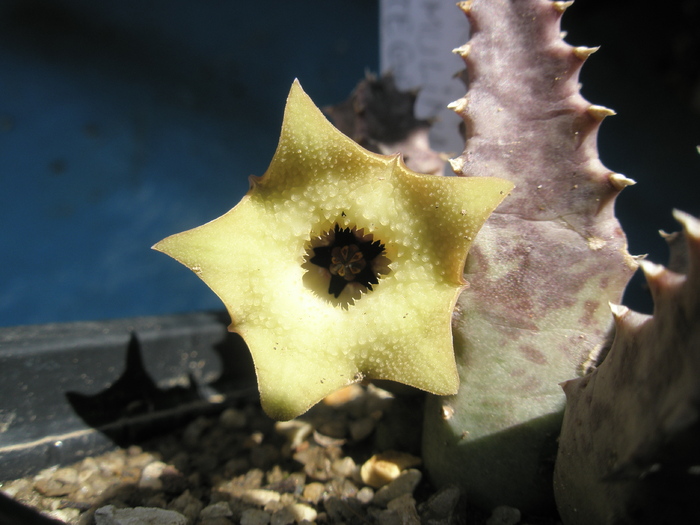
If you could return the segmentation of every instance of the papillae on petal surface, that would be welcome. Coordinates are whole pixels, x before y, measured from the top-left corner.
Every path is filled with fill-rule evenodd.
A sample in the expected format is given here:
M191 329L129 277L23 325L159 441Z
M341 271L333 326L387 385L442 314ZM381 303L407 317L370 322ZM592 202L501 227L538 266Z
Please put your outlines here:
M457 297L465 285L462 274L469 246L486 218L514 187L509 181L488 177L443 177L413 173L398 156L389 157L368 152L334 128L295 81L288 97L279 144L269 167L262 177L251 177L251 188L241 202L223 216L196 228L169 237L153 246L190 268L222 299L232 319L230 329L242 335L252 354L264 411L276 419L293 419L335 390L366 378L394 380L439 395L455 394L459 382L452 345L451 316ZM336 260L332 269L338 275L338 265L348 264L347 279L353 279L353 269L375 264L376 284L350 282L338 299L327 290L332 271L309 263L317 248L333 242L334 231L351 231L358 246L383 245L384 251L375 261L357 261L359 248L334 250L334 255L353 253L354 262Z

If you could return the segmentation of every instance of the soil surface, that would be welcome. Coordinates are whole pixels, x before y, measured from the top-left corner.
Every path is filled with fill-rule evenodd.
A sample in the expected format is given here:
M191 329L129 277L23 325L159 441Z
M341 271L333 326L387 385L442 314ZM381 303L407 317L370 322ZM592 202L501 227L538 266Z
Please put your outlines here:
M201 525L323 523L435 524L502 525L530 524L553 525L559 522L552 516L521 516L519 510L503 506L486 513L471 508L459 499L459 492L454 486L435 491L423 474L415 440L401 439L391 421L393 395L378 388L355 385L334 394L300 418L289 422L274 422L265 415L257 404L227 407L217 415L197 418L179 431L95 457L88 457L73 465L47 469L34 476L0 483L0 491L60 522L84 525L106 525L130 523Z

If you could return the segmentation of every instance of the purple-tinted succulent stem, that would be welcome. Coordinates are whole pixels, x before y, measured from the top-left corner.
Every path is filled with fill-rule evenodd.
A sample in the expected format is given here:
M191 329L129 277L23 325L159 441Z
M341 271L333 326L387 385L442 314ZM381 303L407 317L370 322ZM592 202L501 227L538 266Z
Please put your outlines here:
M473 35L470 42L455 51L466 60L469 92L450 106L466 121L467 143L463 154L450 162L456 174L464 176L498 176L511 179L517 187L482 228L469 254L464 275L469 285L459 299L453 325L462 388L456 396L430 399L426 405L424 456L429 476L438 484L457 483L470 501L488 508L504 504L532 511L552 504L552 469L565 398L558 383L581 374L604 347L613 322L607 304L618 301L637 264L627 252L625 237L614 215L613 202L620 190L632 181L603 167L597 156L596 137L600 122L613 111L589 103L579 94L578 75L581 66L593 49L571 47L560 38L560 18L568 3L543 0L475 0L459 5L469 18Z
M700 508L697 503L700 427L700 220L676 211L675 216L684 225L688 264L685 276L645 260L642 267L654 300L654 317L634 312L623 306L611 305L617 329L613 346L603 363L590 375L563 383L567 404L555 474L555 490L558 507L566 525L581 525L594 523L637 524L676 523L700 523Z

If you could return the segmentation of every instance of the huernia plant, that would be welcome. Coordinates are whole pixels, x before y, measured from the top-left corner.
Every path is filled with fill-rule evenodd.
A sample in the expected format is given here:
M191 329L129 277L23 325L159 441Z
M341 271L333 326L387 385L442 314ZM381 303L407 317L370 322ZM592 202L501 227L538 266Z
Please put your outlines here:
M245 338L254 357L263 406L272 417L293 418L334 390L364 378L391 379L431 392L424 417L423 454L426 469L435 485L457 484L468 501L487 509L506 504L529 512L553 506L553 471L565 405L569 401L557 468L557 497L565 524L621 521L649 488L632 480L609 491L610 476L649 474L655 467L660 437L697 438L697 389L693 381L697 349L698 221L678 214L688 236L692 263L687 279L644 262L644 269L658 305L654 321L615 306L639 261L627 252L625 236L613 212L615 197L634 181L607 169L598 159L596 141L599 124L613 111L587 102L579 93L578 70L596 48L572 47L562 40L559 19L572 2L541 0L472 0L459 4L471 23L472 40L455 50L467 64L468 93L450 105L465 120L465 152L450 161L457 177L422 175L409 171L399 158L367 152L332 127L295 82L289 96L279 147L265 176L254 179L247 197L229 213L204 226L166 239L155 245L196 272L223 300L232 316L232 328ZM405 148L404 141L366 136L366 121L349 127L382 151L389 145ZM650 391L643 403L633 395L642 384L669 385L680 377L679 387ZM674 366L664 366L664 347L674 345ZM645 366L630 373L636 352L643 352ZM439 171L420 139L418 151L428 154L429 171ZM608 357L593 374L612 338L619 331ZM601 421L621 430L617 434L601 428ZM657 367L667 374L648 382ZM629 430L653 434L630 439ZM619 458L614 469L606 464L612 454ZM594 383L605 393L590 394Z

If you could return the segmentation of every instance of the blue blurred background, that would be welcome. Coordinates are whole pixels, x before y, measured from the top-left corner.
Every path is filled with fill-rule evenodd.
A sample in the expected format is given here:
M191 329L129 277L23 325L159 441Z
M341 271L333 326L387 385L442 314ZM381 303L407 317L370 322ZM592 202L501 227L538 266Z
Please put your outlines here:
M88 320L222 308L218 299L194 274L149 247L161 238L215 218L231 208L247 190L249 174L263 174L275 150L287 92L295 76L319 106L343 101L367 70L378 70L378 0L312 0L256 2L225 0L0 0L0 244L4 262L0 274L0 325ZM570 44L603 46L582 70L583 94L590 101L614 108L619 115L605 121L600 133L600 154L605 165L640 182L624 191L616 205L633 253L649 253L652 260L664 263L667 250L655 231L677 229L669 211L674 207L700 214L699 190L700 158L694 148L700 141L699 12L696 0L675 3L652 15L629 17L640 10L630 1L581 0L565 14L564 24ZM627 303L646 311L652 307L639 278L630 287Z
M40 0L0 1L0 244L4 262L0 277L0 325L11 325L170 313L223 307L216 296L193 274L149 247L161 238L215 218L231 208L247 190L249 174L263 174L275 150L287 93L295 76L319 106L344 100L367 69L378 70L378 6L376 0L268 2L165 0L148 1Z

